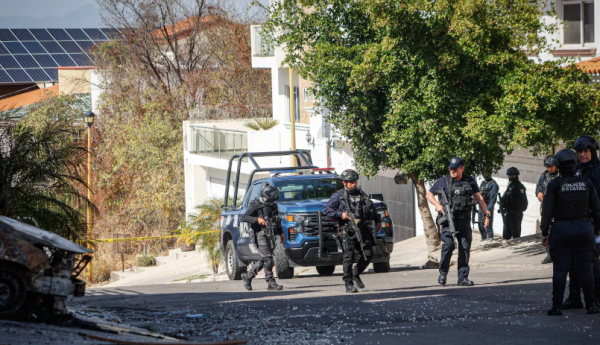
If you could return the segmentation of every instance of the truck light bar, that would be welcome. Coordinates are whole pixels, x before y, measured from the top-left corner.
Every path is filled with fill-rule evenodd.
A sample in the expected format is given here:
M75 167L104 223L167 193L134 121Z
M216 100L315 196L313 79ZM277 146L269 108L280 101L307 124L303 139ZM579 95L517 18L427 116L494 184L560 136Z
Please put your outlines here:
M329 171L334 172L336 168L308 168L302 169L304 168L299 168L297 169L283 169L271 170L268 172L272 174L291 173L296 173L315 172L324 172Z

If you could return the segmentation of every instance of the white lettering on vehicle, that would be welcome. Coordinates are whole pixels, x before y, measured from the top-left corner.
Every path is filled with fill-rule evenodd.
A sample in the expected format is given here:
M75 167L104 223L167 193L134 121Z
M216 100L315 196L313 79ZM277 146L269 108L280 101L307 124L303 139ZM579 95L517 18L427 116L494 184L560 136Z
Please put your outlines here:
M580 182L567 183L562 185L561 191L563 192L580 191L586 191L587 189L585 183L586 182L578 181Z
M249 223L247 222L241 222L240 225L240 230L239 228L240 233L240 237L245 237L243 238L249 237Z

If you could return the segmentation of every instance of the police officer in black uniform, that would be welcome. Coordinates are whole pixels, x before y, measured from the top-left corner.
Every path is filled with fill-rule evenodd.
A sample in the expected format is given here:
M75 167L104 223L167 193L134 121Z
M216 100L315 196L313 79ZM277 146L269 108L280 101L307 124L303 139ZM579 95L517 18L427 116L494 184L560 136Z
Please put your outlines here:
M484 227L484 215L483 210L479 209L478 214L479 220L478 225L482 240L489 239L493 239L493 214L494 208L496 204L498 192L499 188L497 182L489 175L485 175L484 178L479 187L482 198L483 197L486 204L486 208L490 215L489 220L489 225L486 227Z
M524 211L527 209L528 203L525 186L519 181L519 169L512 167L507 170L507 174L509 178L509 183L505 192L501 199L501 209L498 211L505 211L504 222L503 238L507 240L521 237L521 225Z
M577 139L575 143L574 148L578 155L579 161L576 174L578 176L584 177L590 180L594 186L597 193L600 189L600 161L598 158L598 152L600 148L599 144L592 136L584 135ZM569 297L565 300L562 309L579 309L583 308L583 304L581 300L581 288L582 286L575 268L575 260L572 260L569 274L570 282ZM599 260L600 250L600 244L596 244L593 266L595 291L596 299L600 301L600 264ZM594 225L596 228L600 228L600 224L595 222Z
M248 290L252 290L251 281L263 267L265 270L265 280L268 285L268 290L280 290L284 287L276 283L273 272L274 263L273 258L273 250L267 238L265 231L267 224L266 218L270 218L279 214L279 211L276 202L279 198L279 193L276 187L265 185L262 190L259 198L250 202L246 213L242 216L241 221L249 223L251 228L251 246L257 245L260 257L259 261L253 263L252 268L246 273L242 273L242 278L244 283L244 287ZM280 225L275 227L276 231L275 236L283 243L285 239Z
M472 239L472 229L470 225L470 212L477 201L485 217L484 228L489 225L490 214L486 207L485 201L481 195L475 179L471 176L463 174L464 168L464 160L459 157L453 157L448 167L450 174L437 180L427 193L427 200L433 204L440 215L444 214L443 206L435 199L434 193L445 192L451 207L458 245L458 286L474 286L473 282L468 279L470 250ZM455 248L454 239L449 228L449 222L447 221L442 224L441 240L443 240L438 282L441 286L446 284L446 277L449 270L452 253Z
M541 227L542 231L542 245L549 246L553 262L553 289L552 308L548 311L547 315L562 315L561 306L566 284L566 279L569 268L571 256L575 259L578 276L584 293L586 306L588 314L595 314L599 312L595 304L592 264L592 259L594 255L595 231L590 221L590 216L596 223L600 224L600 203L594 185L586 178L582 176L575 176L577 164L577 156L573 151L566 149L557 153L556 158L561 176L553 180L548 184L543 203ZM551 221L554 222L549 233Z
M375 241L372 230L369 226L371 220L376 222L377 231L381 231L381 220L367 194L356 184L359 177L358 173L351 169L343 171L340 177L345 188L338 191L333 194L324 208L323 213L339 222L342 231L341 235L343 243L343 266L345 287L347 293L353 293L358 292L357 288L366 288L359 275L367 268L374 254L373 249ZM367 257L361 257L353 270L353 265L355 257L355 249L361 254L359 241L351 226L347 224L351 219L348 212L352 212L355 218L360 221L358 224L364 244L363 249ZM344 204L347 203L351 209L347 210Z
M542 204L543 200L543 196L549 182L559 176L560 176L554 155L547 155L544 160L544 165L547 169L541 175L536 186L536 190L535 192L538 199ZM547 257L543 259L541 263L544 264L550 263L552 262L548 247L548 252ZM542 208L540 203L540 215L542 212Z

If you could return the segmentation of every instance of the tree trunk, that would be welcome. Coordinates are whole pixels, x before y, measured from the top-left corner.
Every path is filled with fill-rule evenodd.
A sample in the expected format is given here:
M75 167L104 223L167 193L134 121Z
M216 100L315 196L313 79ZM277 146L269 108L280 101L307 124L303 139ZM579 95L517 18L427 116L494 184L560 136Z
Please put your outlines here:
M438 234L436 225L431 215L426 197L426 193L427 191L423 180L418 180L418 173L411 173L408 175L415 186L417 191L418 205L419 211L423 221L425 234L429 253L433 252L441 248L441 240Z

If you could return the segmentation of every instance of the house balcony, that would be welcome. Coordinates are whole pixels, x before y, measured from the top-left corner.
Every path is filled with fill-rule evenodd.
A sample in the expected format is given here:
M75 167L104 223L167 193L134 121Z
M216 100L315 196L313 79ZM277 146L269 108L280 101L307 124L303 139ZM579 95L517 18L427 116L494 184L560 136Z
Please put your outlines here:
M262 29L261 25L251 25L251 43L252 65L253 68L272 68L275 63L275 50L272 44L263 36Z

